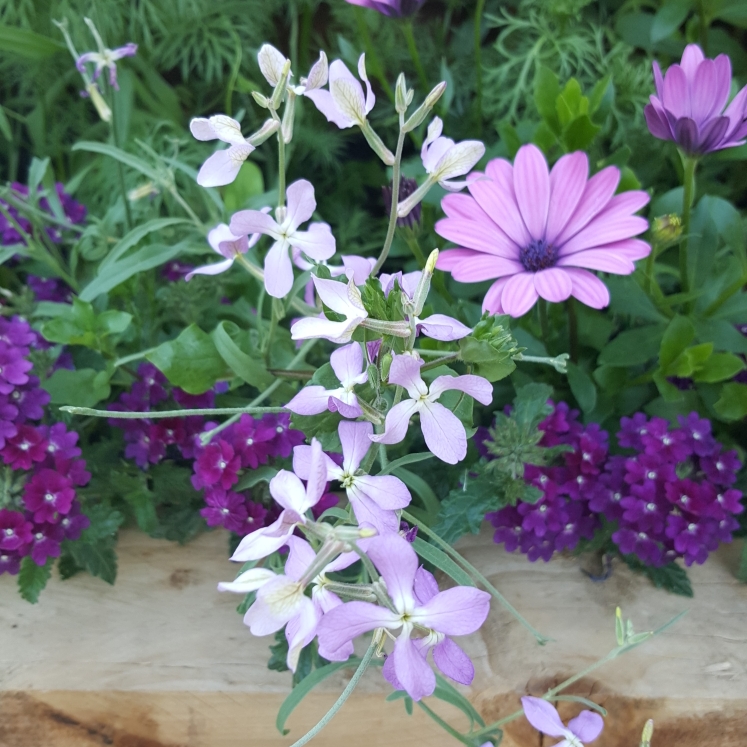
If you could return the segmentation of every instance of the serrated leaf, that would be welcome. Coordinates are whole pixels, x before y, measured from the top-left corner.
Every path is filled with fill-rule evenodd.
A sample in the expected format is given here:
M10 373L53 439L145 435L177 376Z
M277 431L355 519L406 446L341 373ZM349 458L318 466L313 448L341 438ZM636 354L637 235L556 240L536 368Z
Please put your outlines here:
M478 534L486 513L499 509L504 503L498 492L497 483L486 474L482 474L477 479L468 479L466 485L452 490L441 503L441 507L433 530L445 541L451 544L467 533Z
M633 555L622 555L623 559L631 569L648 577L657 588L662 588L675 594L690 597L694 596L690 581L685 570L677 564L673 562L661 567L648 566Z
M83 541L72 542L68 549L78 565L84 568L92 575L100 578L110 584L114 584L117 573L117 558L111 540L101 540L95 543L90 543Z
M43 567L35 564L29 555L23 558L18 576L18 586L21 596L27 601L33 604L37 602L41 592L45 587L51 575L52 567L54 562L53 558L49 558Z

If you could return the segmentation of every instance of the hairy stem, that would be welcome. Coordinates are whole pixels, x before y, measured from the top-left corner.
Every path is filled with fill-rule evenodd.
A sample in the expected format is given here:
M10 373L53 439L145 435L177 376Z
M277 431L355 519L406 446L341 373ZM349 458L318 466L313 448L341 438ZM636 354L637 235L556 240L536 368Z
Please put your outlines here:
M127 232L133 229L133 219L125 185L123 167L121 162L115 158L117 167L118 179L121 193L124 204ZM118 108L116 102L116 93L112 90L111 103L112 117L110 125L110 129L113 143L118 149L121 149L117 127L118 115Z
M695 188L695 173L697 162L695 158L685 157L684 162L683 186L684 190L683 201L682 227L683 233L679 251L679 267L681 286L681 291L687 294L690 290L688 252L689 234L690 230L691 210L694 198ZM690 310L691 302L686 302L686 310Z

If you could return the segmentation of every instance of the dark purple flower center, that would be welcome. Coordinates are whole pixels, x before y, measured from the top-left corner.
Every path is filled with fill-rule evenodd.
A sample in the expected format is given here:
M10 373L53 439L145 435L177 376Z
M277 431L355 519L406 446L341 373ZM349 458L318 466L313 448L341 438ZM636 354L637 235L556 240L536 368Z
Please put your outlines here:
M520 260L527 271L536 272L552 267L556 264L558 257L558 252L556 247L542 239L538 240L534 240L527 246L520 250Z

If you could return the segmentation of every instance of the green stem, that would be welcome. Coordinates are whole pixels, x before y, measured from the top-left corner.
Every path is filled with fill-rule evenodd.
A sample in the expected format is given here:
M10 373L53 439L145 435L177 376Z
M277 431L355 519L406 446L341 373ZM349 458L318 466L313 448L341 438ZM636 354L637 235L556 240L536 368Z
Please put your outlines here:
M481 37L481 23L485 5L485 0L478 0L475 12L474 32L475 58L475 70L476 74L475 89L475 106L478 136L482 129L482 70Z
M418 264L421 269L425 267L427 259L423 253L416 238L410 229L406 229L402 233Z
M480 583L484 586L487 591L525 627L530 631L542 646L551 639L538 632L482 574L459 553L443 540L425 524L404 510L401 515L403 519L415 525L438 545L441 549L449 555Z
M134 361L142 359L151 353L155 352L159 346L157 346L116 359L112 365L116 368L122 366Z
M683 177L683 205L682 226L683 234L679 250L679 266L681 286L681 291L687 294L690 290L688 252L691 212L695 190L695 173L697 160L690 157L683 157L684 172ZM691 302L688 302L686 307L688 311Z
M413 32L412 20L407 19L402 25L402 28L408 48L409 53L412 60L420 82L424 94L430 90L428 80L420 58Z
M451 726L430 708L422 701L417 701L417 705L443 729L452 736L452 737L468 747L474 747L474 741L463 735Z
M372 276L376 276L380 271L389 254L395 233L397 222L397 209L399 198L399 193L401 173L401 163L405 134L402 127L404 118L400 113L400 127L395 155L395 161L393 165L392 196L389 223L384 245L377 261L372 271Z
M569 344L570 358L573 363L577 363L579 350L578 331L578 322L574 298L570 297L567 302L567 308L569 332Z
M459 360L462 355L458 352L449 354L428 362L421 367L421 372L452 362Z
M197 227L199 229L203 231L204 225L197 215L194 211L179 193L175 186L169 187L169 192L176 201L184 210Z
M118 159L115 159L117 166L118 179L125 210L126 224L128 232L132 230L133 224L131 209L126 189L122 164ZM117 127L118 113L118 108L116 102L116 93L112 90L111 103L112 116L110 129L114 146L121 150Z
M344 704L355 688L368 667L373 657L376 650L376 644L372 642L350 681L337 700L321 720L305 735L300 739L291 745L291 747L301 747L309 742L320 732L324 729Z
M394 93L383 72L383 69L375 47L372 41L364 14L366 12L364 8L356 6L354 10L358 27L371 71L392 103L394 103L395 99Z
M286 187L286 162L285 145L282 128L278 130L277 138L278 140L278 167L279 171L278 180L278 206L282 208L285 206Z
M714 313L730 298L744 287L747 283L747 271L738 279L728 286L706 310L704 314L705 317L709 317Z
M83 407L63 406L59 410L75 415L121 419L151 419L173 417L183 417L199 415L206 416L244 414L244 413L253 414L279 413L288 412L284 407L253 407L249 406L237 408L204 408L158 411L120 411L100 410Z
M542 338L542 341L546 347L549 339L549 328L547 307L547 303L544 298L539 298L538 303L538 307L540 326Z

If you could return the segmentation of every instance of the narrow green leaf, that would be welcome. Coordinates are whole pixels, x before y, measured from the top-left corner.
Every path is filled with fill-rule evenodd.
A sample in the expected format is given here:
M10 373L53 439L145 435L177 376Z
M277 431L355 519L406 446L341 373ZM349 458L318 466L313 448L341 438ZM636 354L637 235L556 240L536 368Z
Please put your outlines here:
M380 471L377 475L387 475L392 473L392 471L409 464L420 462L434 457L433 452L419 452L417 453L409 454L399 458L389 463L386 468Z
M235 323L228 321L222 321L214 330L212 334L213 341L218 352L230 369L244 381L260 390L264 389L274 381L274 377L269 373L261 360L250 356L240 348L235 339L243 336L245 340L249 338Z
M2 106L0 106L0 132L9 143L13 140L12 130L8 119Z
M403 481L410 489L415 491L421 499L430 517L434 519L440 508L440 502L433 490L423 478L401 467L392 472Z
M569 362L567 365L567 377L572 392L582 410L586 413L592 412L596 406L597 398L597 392L593 381L589 375L582 369L574 363Z
M108 156L134 169L155 182L161 183L161 176L152 166L142 159L110 144L87 141L81 141L73 145L72 151L86 151Z
M107 255L101 262L99 266L99 274L101 274L103 269L109 267L131 248L138 243L149 234L174 225L191 223L189 220L181 218L175 218L160 218L151 220L139 225L127 234L115 244Z
M659 363L662 370L666 372L669 367L690 344L695 339L695 329L691 321L685 317L678 315L673 318L665 331L661 341L659 356Z
M445 573L455 581L458 585L475 586L474 582L468 574L447 555L443 551L419 537L415 537L413 543L413 547L418 555Z
M5 53L6 57L12 58L19 56L32 60L42 60L58 52L65 50L65 45L54 39L34 32L30 30L13 26L0 25L0 53Z

